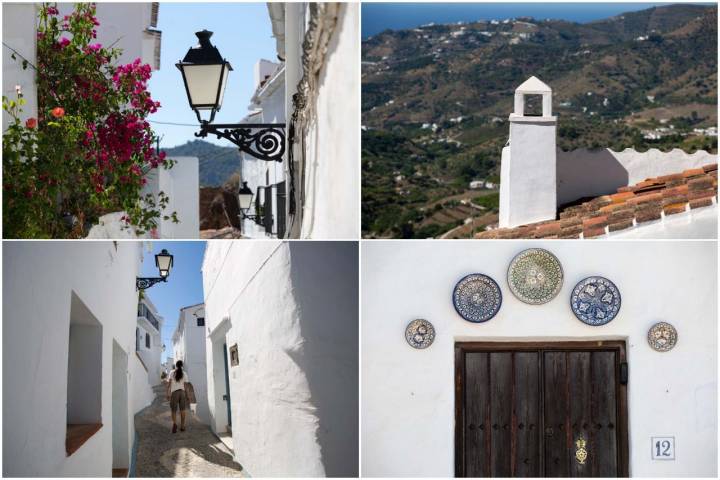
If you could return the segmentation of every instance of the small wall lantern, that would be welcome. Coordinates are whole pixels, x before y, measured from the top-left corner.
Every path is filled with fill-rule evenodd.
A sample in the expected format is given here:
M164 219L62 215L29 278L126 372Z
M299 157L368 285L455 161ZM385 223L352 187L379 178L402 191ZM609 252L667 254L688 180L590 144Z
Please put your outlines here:
M167 279L173 266L173 256L164 248L160 253L155 255L155 262L157 269L158 267L160 277L136 277L136 288L139 290L143 290L148 288L159 282L167 282Z

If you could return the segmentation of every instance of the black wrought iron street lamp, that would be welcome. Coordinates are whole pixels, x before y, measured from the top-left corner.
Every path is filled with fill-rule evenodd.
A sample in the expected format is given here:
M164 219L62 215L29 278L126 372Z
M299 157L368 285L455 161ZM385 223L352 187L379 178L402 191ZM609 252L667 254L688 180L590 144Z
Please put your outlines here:
M139 290L144 290L160 282L167 282L171 270L173 266L173 255L169 254L167 250L163 249L160 253L155 255L155 264L159 271L159 277L136 277L136 288Z
M196 33L200 44L190 48L183 60L176 65L182 74L190 106L195 112L200 123L200 130L194 136L203 138L210 134L227 139L238 147L240 151L245 152L260 160L282 162L285 149L285 123L212 124L216 112L220 110L229 73L232 69L230 63L222 57L217 48L209 42L213 32L204 30ZM205 110L210 111L209 119L204 121L200 113Z

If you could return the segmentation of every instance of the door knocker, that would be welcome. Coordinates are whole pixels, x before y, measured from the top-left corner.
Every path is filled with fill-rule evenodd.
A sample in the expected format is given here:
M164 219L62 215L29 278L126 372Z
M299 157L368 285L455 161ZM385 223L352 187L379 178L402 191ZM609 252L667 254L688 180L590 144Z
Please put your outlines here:
M584 465L586 460L588 456L587 450L585 449L586 443L585 439L581 437L576 441L576 445L577 449L576 448L575 456L577 460L580 465Z

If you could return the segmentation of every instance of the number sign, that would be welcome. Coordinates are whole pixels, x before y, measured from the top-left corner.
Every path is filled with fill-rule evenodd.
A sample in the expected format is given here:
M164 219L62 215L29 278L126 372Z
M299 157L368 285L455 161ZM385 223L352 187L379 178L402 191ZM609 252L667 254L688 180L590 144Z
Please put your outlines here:
M675 448L674 437L670 436L665 436L663 437L651 437L652 451L652 460L675 460Z

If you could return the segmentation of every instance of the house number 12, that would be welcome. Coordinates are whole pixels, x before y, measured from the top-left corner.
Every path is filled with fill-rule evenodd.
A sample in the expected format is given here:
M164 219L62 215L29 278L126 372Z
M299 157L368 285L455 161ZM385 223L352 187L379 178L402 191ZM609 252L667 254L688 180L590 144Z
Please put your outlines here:
M651 437L652 449L652 460L675 460L675 452L674 437Z

